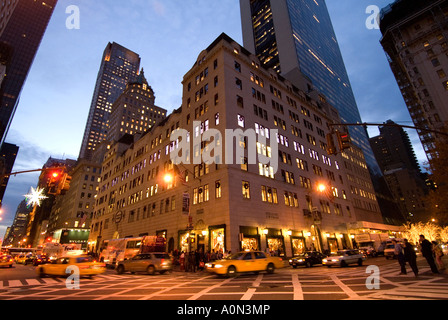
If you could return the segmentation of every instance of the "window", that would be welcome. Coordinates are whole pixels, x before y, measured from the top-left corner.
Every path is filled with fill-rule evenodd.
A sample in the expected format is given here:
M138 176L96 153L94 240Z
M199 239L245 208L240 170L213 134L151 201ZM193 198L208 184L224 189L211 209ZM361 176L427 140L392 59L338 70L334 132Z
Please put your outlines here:
M239 114L237 115L238 125L239 126L243 128L245 127L245 120L244 116L243 116Z
M434 59L431 60L431 61L434 67L436 67L440 65L440 63L438 59L436 58Z
M295 207L299 207L298 198L296 193L289 192L285 191L284 193L284 197L285 205L288 206Z
M448 81L445 81L442 83L444 88L446 89L444 90L448 90Z
M246 171L248 171L248 161L247 157L241 157L241 170Z
M215 114L215 124L216 126L219 125L220 121L219 116L219 112Z
M241 73L241 64L236 61L235 60L234 65L236 71Z
M272 166L264 165L266 164L259 163L259 174L262 176L268 177L269 178L274 179L274 171Z
M222 197L222 188L220 180L219 180L215 182L215 198L217 199Z
M264 202L266 202L276 204L278 203L277 190L277 189L266 186L261 186L262 200Z
M237 106L242 107L240 108L244 108L244 101L242 97L238 95L237 96L237 100L236 98L237 102Z
M242 82L239 78L235 78L235 82L237 89L242 90Z
M250 199L250 186L249 182L245 181L242 181L242 190L243 198L246 199Z

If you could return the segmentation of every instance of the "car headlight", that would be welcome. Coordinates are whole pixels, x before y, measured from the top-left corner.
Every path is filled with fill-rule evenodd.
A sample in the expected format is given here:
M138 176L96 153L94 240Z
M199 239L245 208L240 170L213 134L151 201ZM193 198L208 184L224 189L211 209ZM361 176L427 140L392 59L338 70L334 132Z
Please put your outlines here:
M340 260L338 259L333 259L330 261L337 262Z
M289 263L292 263L294 261L291 259L290 258Z
M326 259L321 260L324 262L328 262L328 260Z
M221 268L224 266L221 264L215 264L215 268Z
M303 259L299 259L298 262L303 262L304 260Z

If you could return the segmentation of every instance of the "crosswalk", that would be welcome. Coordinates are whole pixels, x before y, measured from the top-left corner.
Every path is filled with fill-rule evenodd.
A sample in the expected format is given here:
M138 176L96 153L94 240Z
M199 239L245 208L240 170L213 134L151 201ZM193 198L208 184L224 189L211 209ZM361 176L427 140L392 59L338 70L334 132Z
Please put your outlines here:
M6 290L10 288L17 288L31 286L57 285L60 284L65 285L66 278L29 278L31 279L11 280L6 280L0 281L0 290ZM116 280L118 276L112 275L98 275L97 278L105 280ZM94 279L90 279L82 279L82 281L94 281Z
M102 299L106 297L121 298L151 299L155 297L172 298L184 297L190 300L195 300L212 297L227 296L244 300L254 300L261 299L267 295L277 295L278 299L310 300L324 296L333 299L371 300L448 299L448 274L432 275L428 266L421 264L418 279L409 269L407 275L399 275L398 263L381 265L380 282L380 288L373 290L366 287L366 279L369 275L366 271L366 266L355 266L347 268L326 268L322 267L278 270L274 275L257 274L227 279L216 278L206 273L195 273L173 272L162 276L134 275L125 274L121 275L110 272L95 276L93 279L81 278L81 290L71 294L79 296L86 294L90 295L94 299ZM15 280L0 280L0 300L7 299L21 299L23 294L46 299L60 299L66 288L66 278L58 277L50 277Z

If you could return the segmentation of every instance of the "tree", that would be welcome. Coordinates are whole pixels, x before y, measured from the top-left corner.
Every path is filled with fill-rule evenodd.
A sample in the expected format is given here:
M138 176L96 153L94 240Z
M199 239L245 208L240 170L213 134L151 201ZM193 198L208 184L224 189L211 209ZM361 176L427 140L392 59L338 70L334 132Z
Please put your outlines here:
M423 223L419 222L414 224L410 223L406 224L402 233L404 238L408 239L408 241L415 244L419 244L419 236L423 234L427 240L432 241L439 240L446 241L448 234L448 227L443 229L435 223L431 222Z

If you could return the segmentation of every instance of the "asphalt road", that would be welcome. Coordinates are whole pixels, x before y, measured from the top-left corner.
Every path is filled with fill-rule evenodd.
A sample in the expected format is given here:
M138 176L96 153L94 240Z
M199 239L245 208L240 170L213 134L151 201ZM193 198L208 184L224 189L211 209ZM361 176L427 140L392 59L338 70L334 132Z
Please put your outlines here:
M273 274L243 274L233 278L225 278L204 272L197 273L174 271L165 275L127 274L118 275L113 269L92 279L81 279L79 290L67 289L65 278L38 278L34 272L35 267L16 265L11 269L0 269L0 300L134 300L157 301L164 300L187 301L233 301L318 300L431 300L448 299L448 274L432 275L424 259L419 258L420 275L417 279L408 267L408 275L399 275L400 269L397 261L380 257L366 260L363 266L353 265L345 268L316 266L311 268L300 267L296 269L289 267L278 270ZM374 281L369 265L378 270L378 282Z

